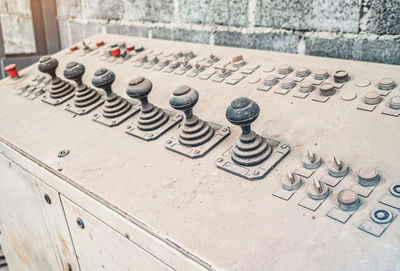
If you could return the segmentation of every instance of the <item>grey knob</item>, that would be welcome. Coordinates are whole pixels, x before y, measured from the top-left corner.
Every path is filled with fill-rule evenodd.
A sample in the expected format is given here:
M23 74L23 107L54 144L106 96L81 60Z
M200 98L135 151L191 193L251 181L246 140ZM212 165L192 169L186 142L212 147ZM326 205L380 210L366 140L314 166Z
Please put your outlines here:
M58 60L49 56L44 56L40 58L38 66L39 71L49 74L53 80L58 78L56 75L56 70L58 66Z
M152 82L149 80L141 76L138 76L130 81L127 89L126 92L128 96L134 99L139 99L142 105L142 107L148 104L148 96L152 89Z
M251 132L251 123L256 120L260 112L260 109L257 103L245 97L239 97L232 101L230 105L226 111L226 116L227 120L233 124L242 127L242 134L247 134Z
M196 104L198 102L199 96L198 92L194 89L186 85L182 85L174 90L169 100L170 106L177 110L183 111L185 114L187 119L192 117L193 115L192 110L193 108Z
M66 67L63 73L65 78L75 81L78 87L82 85L83 85L82 80L82 78L85 72L85 66L84 66L81 64L74 61L70 62L66 65Z
M92 83L95 87L103 89L106 93L107 96L111 96L113 92L111 86L115 80L115 75L112 71L105 68L99 68L95 73L93 78L92 79Z

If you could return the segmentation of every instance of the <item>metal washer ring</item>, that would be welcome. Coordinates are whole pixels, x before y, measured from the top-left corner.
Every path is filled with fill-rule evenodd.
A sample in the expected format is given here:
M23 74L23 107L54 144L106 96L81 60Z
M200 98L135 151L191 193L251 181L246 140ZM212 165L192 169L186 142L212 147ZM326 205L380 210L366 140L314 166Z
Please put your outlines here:
M392 211L386 208L382 207L378 207L378 208L373 209L370 214L371 219L375 222L379 224L386 224L392 221L393 217L393 215ZM383 215L383 217L381 218L377 216L379 215Z
M396 197L400 197L400 183L396 183L398 184L393 184L389 189L390 193L394 196Z

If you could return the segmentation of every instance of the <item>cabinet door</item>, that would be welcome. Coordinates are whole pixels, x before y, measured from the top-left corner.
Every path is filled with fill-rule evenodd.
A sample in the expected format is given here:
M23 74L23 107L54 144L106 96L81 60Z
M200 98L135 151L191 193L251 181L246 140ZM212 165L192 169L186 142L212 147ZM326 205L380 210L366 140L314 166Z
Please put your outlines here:
M56 254L56 250L49 233L44 214L40 195L37 184L38 180L12 161L0 154L0 242L4 251L10 271L48 271L62 270Z
M80 271L71 238L65 217L63 207L61 201L60 194L55 190L39 180L38 186L41 196L42 201L46 216L47 224L56 246L60 261L65 271Z
M119 271L142 271L173 270L166 265L110 227L87 212L68 199L61 195L61 197L72 238L81 270L86 271L100 270Z

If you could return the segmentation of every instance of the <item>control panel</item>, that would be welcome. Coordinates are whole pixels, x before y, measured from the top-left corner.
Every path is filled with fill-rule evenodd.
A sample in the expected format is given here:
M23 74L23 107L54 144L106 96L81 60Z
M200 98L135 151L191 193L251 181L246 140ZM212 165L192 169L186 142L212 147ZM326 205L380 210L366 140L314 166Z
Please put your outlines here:
M97 196L156 232L166 235L177 244L214 268L228 270L282 270L294 267L299 270L399 270L400 226L400 67L396 66L290 54L113 35L99 34L51 56L43 56L38 63L21 71L13 64L6 67L9 77L1 81L2 90L0 136L2 141L44 164L84 191Z

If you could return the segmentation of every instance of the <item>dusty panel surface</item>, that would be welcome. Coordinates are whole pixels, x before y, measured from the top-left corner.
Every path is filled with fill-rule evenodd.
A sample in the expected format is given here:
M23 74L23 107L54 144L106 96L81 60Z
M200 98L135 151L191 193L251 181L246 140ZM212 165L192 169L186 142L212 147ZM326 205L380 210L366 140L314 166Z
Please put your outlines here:
M83 54L80 48L72 53L68 49L54 55L60 62L57 74L61 77L65 65L73 59L87 66L83 81L89 85L96 68L105 67L115 72L114 92L131 101L125 93L129 80L139 75L149 78L154 85L149 99L155 106L172 110L168 102L169 96L178 85L186 84L198 90L200 98L193 112L204 120L224 126L230 126L231 134L202 158L194 160L165 149L165 142L179 129L175 126L156 140L146 142L125 133L128 124L137 118L136 114L121 125L111 128L92 121L93 114L75 116L63 108L65 104L52 106L41 101L41 96L33 100L15 93L15 88L21 87L31 79L16 83L8 79L1 82L2 96L0 103L0 134L2 141L13 145L65 177L70 183L95 195L108 205L141 222L217 269L240 270L262 270L268 267L279 270L289 269L304 270L383 270L400 268L397 258L399 251L399 218L395 218L379 238L360 230L359 226L369 218L371 209L381 206L379 200L398 179L400 168L398 161L400 126L400 117L382 114L391 98L400 95L398 87L382 93L382 101L371 111L357 109L367 92L377 90L377 83L383 78L392 78L398 86L400 69L395 66L320 58L242 49L153 40L113 35L98 35L87 41L90 47L102 39L107 45L120 41L144 47L144 54L161 52L160 61L174 51L190 49L198 60L208 57L211 52L222 60L210 68L241 54L247 64L220 83L201 79L202 73L195 77L137 67L136 56L124 62L110 59L103 60L99 53ZM257 181L250 181L216 168L216 159L234 144L240 134L240 128L232 125L225 119L225 111L230 102L238 96L248 97L260 104L261 114L251 127L261 135L288 144L292 151L264 178ZM281 180L289 169L293 171L302 166L302 158L307 149L314 151L323 159L322 167L311 173L318 177L328 174L328 166L334 155L340 157L351 169L350 173L334 187L326 200L314 212L298 204L306 197L312 178L304 178L304 184L286 201L273 195L281 186ZM321 98L316 89L304 98L295 97L297 86L284 94L279 87L281 83L267 91L257 89L268 74L274 74L282 64L290 64L295 71L304 66L309 68L313 75L319 69L326 69L331 76L325 81L333 82L332 75L336 70L347 70L350 80L342 86L337 84L336 93L327 100ZM357 169L366 166L376 167L382 179L345 224L336 221L325 215L338 204L336 198L340 190L353 187L357 182ZM36 65L21 71L21 75L34 76L39 74ZM57 157L61 150L70 150L69 154L62 158ZM250 74L241 72L252 66L259 66ZM225 83L231 78L239 80L234 84ZM392 209L393 214L398 214L397 209Z

